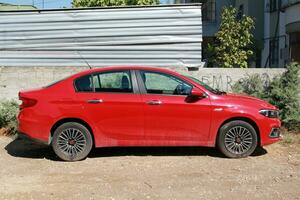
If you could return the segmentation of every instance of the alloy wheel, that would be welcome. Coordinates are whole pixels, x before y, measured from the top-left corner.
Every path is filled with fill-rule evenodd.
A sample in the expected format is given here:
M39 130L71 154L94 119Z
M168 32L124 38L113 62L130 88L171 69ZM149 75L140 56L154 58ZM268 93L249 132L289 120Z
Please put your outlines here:
M74 128L69 128L64 130L59 134L59 135L57 143L59 148L63 153L69 155L67 156L73 157L77 155L78 154L82 153L85 149L87 141L85 140L87 140L85 136L81 130Z
M235 126L230 129L229 129L225 135L225 146L227 150L234 154L242 154L246 152L252 147L253 143L253 138L251 132L246 128L242 126Z

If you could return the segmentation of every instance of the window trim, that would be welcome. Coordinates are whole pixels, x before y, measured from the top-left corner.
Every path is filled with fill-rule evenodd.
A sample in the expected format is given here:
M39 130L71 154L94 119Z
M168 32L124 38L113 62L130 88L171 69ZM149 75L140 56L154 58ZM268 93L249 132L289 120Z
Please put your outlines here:
M190 86L191 86L191 88L195 87L194 85L186 81L179 77L172 74L167 73L153 70L140 70L136 70L136 75L138 83L139 89L140 89L140 93L146 95L154 95L171 96L175 96L186 97L189 95L185 95L169 94L163 94L147 93L146 87L142 78L141 73L142 71L144 72L148 72L153 73L160 74L173 77L181 81Z
M129 69L116 69L114 70L106 70L102 71L94 72L87 74L81 76L74 79L73 82L73 88L75 89L75 93L88 93L99 94L99 93L106 94L110 94L108 93L115 94L135 94L140 93L139 90L136 78L134 73L133 70ZM93 78L96 75L101 74L108 73L125 72L123 71L127 71L129 72L129 76L131 83L132 87L132 91L130 92L96 92L95 89ZM92 91L78 91L78 90L75 83L76 81L77 80L85 76L89 76L92 77Z

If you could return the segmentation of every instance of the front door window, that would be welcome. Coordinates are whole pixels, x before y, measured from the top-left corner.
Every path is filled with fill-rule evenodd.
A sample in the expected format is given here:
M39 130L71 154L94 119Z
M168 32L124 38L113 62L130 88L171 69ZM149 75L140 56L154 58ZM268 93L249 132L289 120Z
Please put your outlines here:
M189 95L192 89L192 86L178 78L168 74L158 73L160 72L145 71L141 71L142 80L143 80L146 92L149 94L153 94L172 95Z

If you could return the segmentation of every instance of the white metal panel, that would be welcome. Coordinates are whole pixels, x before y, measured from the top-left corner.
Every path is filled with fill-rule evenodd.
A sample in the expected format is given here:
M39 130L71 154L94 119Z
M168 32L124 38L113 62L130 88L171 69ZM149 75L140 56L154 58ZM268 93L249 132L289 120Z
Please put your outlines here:
M84 66L86 61L95 67L117 65L133 65L191 67L196 67L201 65L201 50L202 34L201 9L199 5L195 6L168 6L102 9L77 9L12 12L0 12L0 66Z

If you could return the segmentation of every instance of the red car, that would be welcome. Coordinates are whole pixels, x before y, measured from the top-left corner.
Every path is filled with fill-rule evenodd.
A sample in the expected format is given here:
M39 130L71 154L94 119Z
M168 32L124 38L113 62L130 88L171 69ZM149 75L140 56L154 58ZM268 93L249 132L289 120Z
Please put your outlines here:
M139 67L111 67L93 69L82 72L43 88L20 92L19 97L22 102L18 118L19 124L19 132L38 140L51 144L57 156L66 161L74 161L84 159L94 147L139 146L199 146L218 147L223 154L231 158L245 157L253 153L256 147L273 143L280 140L280 133L279 129L281 125L276 107L264 101L253 97L230 94L213 89L195 78L189 77L161 68Z

